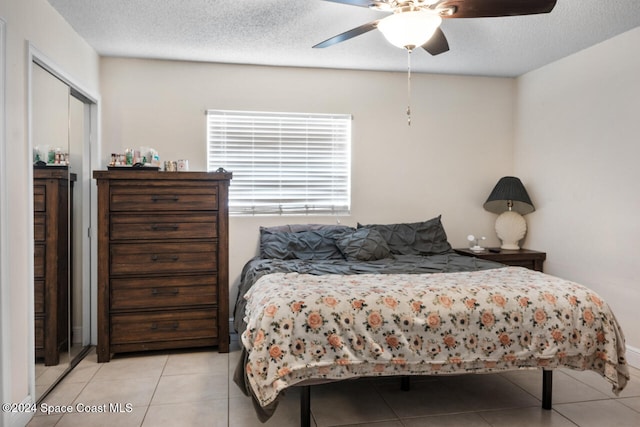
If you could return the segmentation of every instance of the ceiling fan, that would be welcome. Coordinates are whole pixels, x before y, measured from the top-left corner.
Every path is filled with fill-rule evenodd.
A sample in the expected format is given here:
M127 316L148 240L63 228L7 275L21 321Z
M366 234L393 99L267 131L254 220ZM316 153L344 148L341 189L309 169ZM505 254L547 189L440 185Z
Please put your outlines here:
M389 16L365 24L335 36L313 46L315 48L325 48L363 34L378 28L393 45L410 50L421 47L432 55L438 55L449 50L448 42L440 27L441 19L460 18L477 18L511 16L549 13L554 7L557 0L405 0L323 0L349 5L392 12Z

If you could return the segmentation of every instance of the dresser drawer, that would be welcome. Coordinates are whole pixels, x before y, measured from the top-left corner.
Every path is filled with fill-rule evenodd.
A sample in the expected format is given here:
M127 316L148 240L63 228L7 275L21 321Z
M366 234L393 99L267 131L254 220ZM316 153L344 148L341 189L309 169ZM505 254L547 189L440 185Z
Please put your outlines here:
M45 313L45 281L36 279L34 282L34 311L36 315Z
M34 278L45 278L45 261L46 249L44 243L36 243L34 247Z
M33 187L34 207L34 212L46 212L46 186L41 184L34 183Z
M212 239L217 237L217 214L188 214L172 215L129 215L123 214L111 215L111 240L133 240L188 239L193 238Z
M110 273L114 275L144 275L160 273L185 273L214 272L217 268L217 242L190 242L188 243L151 243L111 244L110 249L111 254Z
M511 266L518 266L528 268L526 269L536 270L534 261L532 260L511 260L507 261L503 261L504 264Z
M34 240L37 242L44 242L46 239L46 214L38 212L34 214Z
M111 310L153 309L164 308L181 308L198 305L217 305L217 277L212 275L204 276L183 276L148 278L111 279Z
M200 338L217 338L217 326L216 309L203 309L202 310L125 314L113 314L111 318L111 341L112 345L162 341L199 339Z
M153 183L142 185L138 182L133 182L129 184L125 181L111 187L110 198L110 211L141 211L154 212L161 211L205 211L218 209L218 189L216 185L196 186L190 186L179 182L172 185Z

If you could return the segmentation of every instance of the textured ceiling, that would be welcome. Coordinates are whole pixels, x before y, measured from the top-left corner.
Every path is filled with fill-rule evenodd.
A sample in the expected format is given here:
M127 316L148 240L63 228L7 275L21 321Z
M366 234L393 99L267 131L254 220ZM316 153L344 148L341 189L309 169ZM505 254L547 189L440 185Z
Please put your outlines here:
M342 32L387 15L383 12L317 0L50 0L48 1L100 55L110 56L285 66L394 71L405 71L407 67L406 52L389 44L377 30L325 49L311 49L313 45ZM441 26L449 41L450 51L433 57L421 49L411 54L412 70L418 72L492 76L517 76L624 32L640 25L640 0L559 0L550 14L498 18L446 19Z

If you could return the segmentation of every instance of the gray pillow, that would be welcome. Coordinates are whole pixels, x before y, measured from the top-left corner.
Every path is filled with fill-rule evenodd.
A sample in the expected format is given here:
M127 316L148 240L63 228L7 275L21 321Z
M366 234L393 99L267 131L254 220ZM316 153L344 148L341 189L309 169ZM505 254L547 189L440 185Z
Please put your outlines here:
M439 216L423 222L390 224L383 225L379 224L364 225L358 224L358 228L366 228L373 229L379 232L387 243L392 254L409 255L428 255L444 253L452 250L452 248L447 239L446 233L441 222L441 216Z
M281 259L285 260L290 259L316 260L337 259L344 259L342 254L335 243L335 238L349 231L341 229L319 230L312 230L296 232L272 232L265 229L261 228L261 240L260 245L261 257L267 259Z
M392 257L386 242L380 233L374 229L362 228L336 239L336 245L348 261L372 261Z
M336 231L354 231L355 228L348 226L344 225L332 224L288 224L284 225L265 227L260 227L261 234L263 232L277 233L288 232L295 233L305 231L325 231L329 232Z

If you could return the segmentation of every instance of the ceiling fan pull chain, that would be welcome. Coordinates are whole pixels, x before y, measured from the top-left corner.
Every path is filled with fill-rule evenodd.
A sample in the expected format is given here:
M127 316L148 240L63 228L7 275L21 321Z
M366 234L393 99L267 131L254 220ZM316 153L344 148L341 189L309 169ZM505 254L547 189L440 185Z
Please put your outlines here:
M408 100L408 104L406 112L407 116L407 122L408 126L411 126L411 71L411 57L412 49L407 49L408 55L408 69L407 80Z

